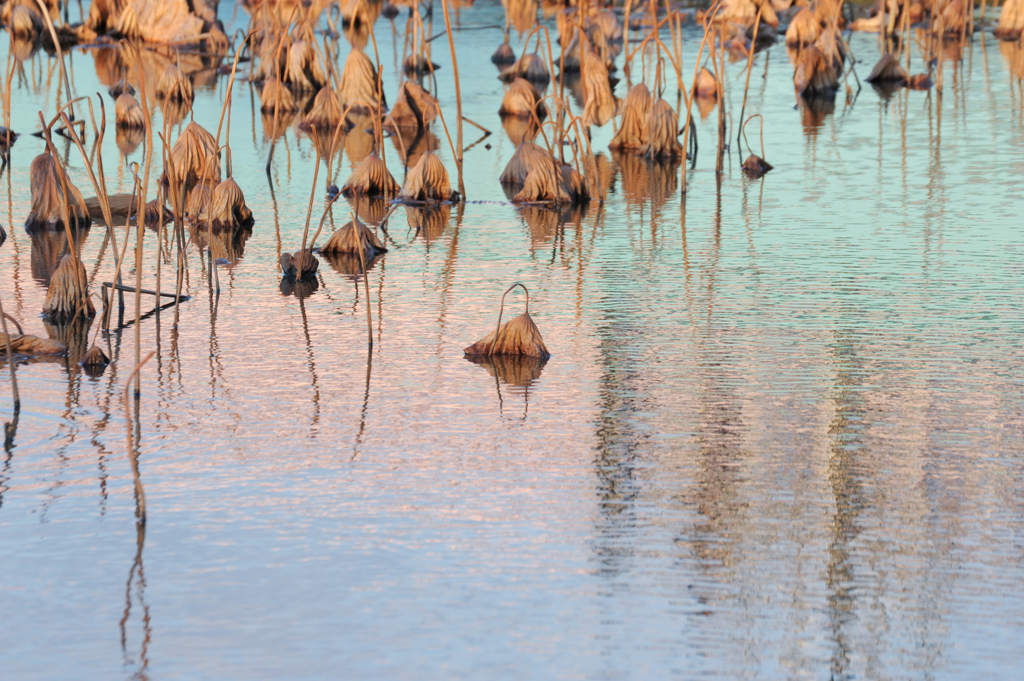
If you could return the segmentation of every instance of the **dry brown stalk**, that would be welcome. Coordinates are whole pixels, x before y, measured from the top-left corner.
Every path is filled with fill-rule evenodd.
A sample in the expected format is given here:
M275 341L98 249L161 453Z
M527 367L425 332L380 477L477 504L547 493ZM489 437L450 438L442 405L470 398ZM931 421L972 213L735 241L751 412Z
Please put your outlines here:
M18 389L12 349L7 324L7 315L3 312L2 301L0 301L0 320L5 338L5 344L11 380L13 397L14 410L16 415L20 410L20 398Z
M144 364L155 355L155 351L151 351L137 363L135 367L126 380L123 391L123 400L126 416L126 430L128 455L132 468L137 501L138 503L136 512L139 522L144 526L146 522L146 502L138 467L138 454L134 447L132 432L132 419L128 399L128 390L133 378L136 380L136 390L135 395L137 400L139 395L138 384L139 372Z

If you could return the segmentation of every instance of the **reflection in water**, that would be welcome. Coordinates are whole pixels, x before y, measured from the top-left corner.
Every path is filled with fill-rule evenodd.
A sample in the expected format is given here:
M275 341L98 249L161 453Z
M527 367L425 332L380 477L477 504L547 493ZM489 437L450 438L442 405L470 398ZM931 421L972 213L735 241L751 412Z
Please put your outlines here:
M64 255L70 252L67 240L67 232L64 228L59 230L43 229L29 231L29 235L31 242L31 269L33 277L45 288L49 286L50 280ZM90 231L88 227L70 231L78 252L80 256Z
M136 551L125 586L125 605L122 617L119 623L121 635L121 646L124 666L134 668L133 679L148 680L147 670L149 663L148 652L152 636L151 614L146 599L146 583L143 559L143 551L145 540L145 522L136 522ZM128 626L131 616L132 603L138 601L142 631L138 657L133 657L128 650ZM133 594L133 584L135 589Z
M523 409L521 420L525 422L528 416L530 388L539 380L548 358L506 355L467 355L465 359L487 370L490 375L494 377L500 414L504 416L505 403L501 390L502 382L510 387L513 395L521 394L523 401Z

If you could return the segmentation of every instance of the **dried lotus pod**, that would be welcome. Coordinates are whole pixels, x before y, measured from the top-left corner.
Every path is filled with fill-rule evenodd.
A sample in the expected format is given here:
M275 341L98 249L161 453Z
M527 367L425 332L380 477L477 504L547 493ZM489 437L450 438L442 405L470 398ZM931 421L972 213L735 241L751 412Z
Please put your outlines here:
M119 96L126 92L132 95L136 94L135 88L128 82L126 78L122 78L112 85L108 90L108 94L116 101Z
M839 89L839 76L832 60L827 58L817 46L810 46L802 49L797 59L797 64L794 75L794 84L798 93L802 95L830 95Z
M554 166L549 162L534 164L529 170L523 182L523 188L516 194L512 198L513 203L566 203L571 202L572 198L563 185L561 170L556 177Z
M321 66L319 56L311 43L304 40L297 40L288 47L286 67L282 75L283 80L290 88L300 91L317 91L327 83L327 77Z
M79 311L83 318L92 318L95 314L94 307L87 291L87 277L84 265L69 253L63 256L57 269L51 278L44 302L43 314L53 322L64 323L73 319Z
M402 66L403 72L407 77L416 76L422 76L438 70L441 66L420 55L408 55L404 60Z
M170 64L163 73L158 83L156 93L161 99L191 103L195 99L191 81L176 64Z
M396 126L402 130L407 130L415 132L424 129L437 118L439 106L438 100L431 95L420 85L411 81L404 81L401 86L394 104L384 122L384 127L390 131L395 131Z
M115 104L115 123L118 128L129 128L144 129L145 125L145 119L143 110L141 106L134 96L126 92L118 97Z
M618 105L618 101L612 92L608 72L602 60L592 53L588 53L586 65L583 78L586 95L584 111L582 117L585 126L603 126L615 116Z
M643 155L650 159L663 158L678 158L684 155L683 147L678 140L678 116L669 103L663 99L659 99L652 105L648 120L648 141L640 150Z
M66 354L67 347L58 341L33 335L13 334L6 336L0 331L0 347L4 347L7 337L10 340L11 350L13 354L32 357L44 355L50 355L57 356Z
M641 82L632 88L623 100L622 111L622 121L618 131L609 144L610 149L639 149L645 146L647 139L648 120L653 102L653 98L647 86Z
M1010 40L1019 39L1024 33L1024 0L1007 0L1003 3L1000 15L998 25L994 32L995 36L1003 40Z
M529 81L518 76L510 85L503 98L499 112L501 116L514 116L531 118L535 115L539 120L543 120L547 115L547 107L543 102L540 94L534 85Z
M334 232L326 243L320 250L325 254L358 254L362 249L364 261L369 262L378 254L387 252L387 250L372 231L356 217L355 221L350 221Z
M427 152L420 159L408 172L405 184L397 197L398 201L417 202L447 201L452 200L452 192L448 174L443 164L437 156L431 152Z
M881 83L890 82L897 82L902 83L908 81L909 77L906 71L892 54L887 52L883 54L879 61L865 80L868 82L877 82Z
M542 58L538 55L534 53L529 53L524 55L510 67L501 72L499 78L506 82L512 82L518 77L522 77L537 85L546 85L550 80L550 75L547 68Z
M371 113L370 107L376 107L380 98L383 106L383 101L379 94L376 71L369 57L361 50L353 49L346 59L339 85L338 98L343 109L352 105L352 110L358 113Z
M516 58L513 50L508 42L503 42L492 55L491 58L492 63L499 65L506 65L515 64Z
M103 350L98 345L93 345L82 357L79 363L87 372L90 376L95 377L102 374L104 369L109 363L109 359Z
M500 176L500 182L504 185L523 185L530 170L539 165L551 166L551 155L543 148L532 142L524 142L519 145Z
M800 48L814 44L819 38L821 26L811 7L802 7L791 21L786 31L785 36L787 46Z
M271 77L264 80L260 94L261 106L261 112L266 113L273 113L275 110L279 112L291 112L299 109L290 90L282 85L276 78Z
M65 199L64 188L65 184L68 191L68 210L72 229L88 227L91 223L87 206L81 193L66 175L59 163L47 151L35 157L30 166L30 178L31 209L24 226L29 231L41 228L55 229L64 227L63 213Z
M212 198L212 192L207 183L200 183L193 187L186 198L185 213L185 217L189 220L194 223L204 222L206 218L206 213Z
M300 128L307 130L312 128L323 129L333 129L341 125L344 112L343 107L338 93L329 87L323 87L315 97L313 106L300 124Z
M318 270L319 262L313 255L309 249L297 251L293 254L285 253L280 258L280 265L282 272L286 278L296 278L301 269L301 279L313 278Z
M4 8L4 23L6 23L13 38L33 38L41 34L45 29L44 21L35 6L16 2L9 2Z
M465 356L479 356L504 355L549 358L550 354L537 327L528 313L529 293L525 286L517 283L503 293L497 328L482 340L464 349ZM525 313L502 325L501 321L505 296L517 286L522 287L527 296L526 309Z
M742 169L747 176L752 179L758 179L769 171L773 169L772 165L768 163L763 159L754 154L750 154L743 164Z
M4 126L0 124L0 154L5 158L7 157L11 148L20 135Z
M382 159L375 153L371 153L363 160L350 176L340 191L345 197L374 196L382 196L388 199L392 198L399 193L400 187L387 169Z
M251 210L246 206L244 196L241 189L233 178L227 178L215 187L210 200L208 212L211 227L216 230L223 229L235 229L252 227L254 221Z
M697 97L717 98L718 92L718 83L714 74L706 67L702 67L699 73L697 81Z
M178 180L184 182L186 193L202 181L215 185L221 181L220 161L214 136L193 120L186 127L178 137L171 149L171 156ZM169 186L169 166L161 177L161 181L166 190Z

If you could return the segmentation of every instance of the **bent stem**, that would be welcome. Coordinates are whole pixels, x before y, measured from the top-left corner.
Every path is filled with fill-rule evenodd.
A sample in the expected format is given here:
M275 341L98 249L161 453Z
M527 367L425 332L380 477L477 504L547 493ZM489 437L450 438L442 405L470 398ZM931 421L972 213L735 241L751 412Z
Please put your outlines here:
M761 157L762 161L764 158L763 129L763 117L759 114L753 114L744 121L741 127L741 132L743 139L747 146L749 152L750 148L745 132L745 127L747 123L755 117L759 119L760 127L760 135Z
M368 276L365 261L363 240L364 236L357 228L356 218L354 214L350 212L353 228L359 236L359 246L358 250L361 268L363 273L366 301L368 332L368 345L371 349L373 345L372 326L372 315L370 301L370 294L368 284Z
M448 4L446 0L442 5L453 64L455 91L457 106L457 129L458 151L456 158L457 165L460 197L465 201L465 190L463 180L463 137L462 114L462 104L460 88L460 81L453 36L451 27Z
M15 415L20 411L20 398L17 383L12 349L6 321L8 316L3 312L2 303L0 301L0 321L5 337L5 343L8 362L11 378Z
M146 521L146 502L138 467L138 454L133 445L131 414L128 399L128 391L133 378L137 379L140 370L147 361L154 356L155 351L151 351L136 366L126 380L123 391L123 400L126 416L126 429L128 456L131 463L138 505L136 511L136 516L139 520L140 524L144 526Z
M493 355L499 341L499 333L501 329L501 322L505 297L510 292L518 286L522 288L526 294L526 314L529 315L529 290L522 284L518 282L508 288L504 293L501 300L501 305L499 311L498 321L495 333L495 337L488 352L488 356Z
M320 147L315 125L311 130L316 151L316 161L312 186L302 242L302 246L298 260L296 276L297 280L301 280L302 274L303 257L306 250L307 239L312 209L315 197L319 169L321 160Z

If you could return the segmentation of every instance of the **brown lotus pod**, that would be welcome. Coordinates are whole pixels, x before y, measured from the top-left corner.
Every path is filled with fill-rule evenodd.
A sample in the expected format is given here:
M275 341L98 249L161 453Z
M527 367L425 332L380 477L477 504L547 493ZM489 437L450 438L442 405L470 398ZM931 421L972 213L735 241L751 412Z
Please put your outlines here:
M66 175L59 163L47 151L34 158L30 166L30 189L32 206L24 227L29 230L44 228L63 229L64 225L63 209L65 201L64 188L66 183L69 196L67 206L72 229L87 227L91 224L89 213L82 194Z
M253 74L251 79L256 82L275 77L279 73L284 74L288 66L288 51L291 41L287 34L283 37L280 48L278 53L278 42L281 36L269 31L266 37L261 41L259 49L259 63Z
M426 128L431 122L437 118L439 107L438 100L431 95L420 85L412 81L404 81L401 86L394 104L384 122L384 127L393 132L397 126L403 131L407 130L415 132Z
M403 61L402 68L403 72L407 77L418 76L422 76L438 70L441 66L420 55L416 54L409 54Z
M966 14L963 0L949 0L943 4L942 17L944 34L948 37L952 37L962 35L966 30Z
M281 85L277 78L272 77L264 80L260 94L261 106L261 113L274 113L275 109L278 113L295 111L299 108L296 103L291 91L287 88Z
M506 82L512 82L518 77L522 77L537 85L546 85L550 80L550 74L542 58L538 55L534 53L529 53L524 55L514 64L500 73L499 78Z
M437 156L431 152L427 152L420 159L408 172L405 184L396 198L401 201L416 202L447 201L452 199L452 192L448 174L443 164Z
M698 75L697 82L697 97L708 97L717 98L718 90L718 83L714 74L706 67L702 67Z
M43 314L55 323L62 323L72 320L81 308L81 317L88 318L95 316L95 311L87 290L87 277L84 265L69 253L62 258L58 267L51 278L47 293L44 301Z
M125 77L116 82L108 89L108 93L115 101L122 94L126 92L132 95L136 94L135 88L131 84Z
M715 17L715 21L735 24L745 28L752 28L757 17L759 6L761 10L761 22L778 29L779 21L771 2L757 3L753 0L728 0L722 4L721 9Z
M94 345L81 357L80 364L87 370L91 369L98 370L100 374L104 368L108 365L110 360L102 349L98 345ZM96 377L93 373L89 374Z
M647 142L641 149L641 153L649 159L666 158L681 158L684 154L684 149L678 139L678 116L669 103L663 99L659 99L652 105L648 120L647 129L649 133L649 138Z
M798 93L802 95L832 95L839 87L839 76L832 60L827 58L818 46L814 45L804 48L799 54L794 75L794 84Z
M326 243L321 249L321 253L328 254L353 254L358 255L361 249L364 261L369 262L378 254L387 252L387 250L372 231L364 224L356 218L354 222L350 221L334 232Z
M476 343L464 349L465 356L477 356L504 355L533 357L545 359L551 357L539 330L528 313L529 295L527 291L527 311L504 324L500 324L501 314L500 312L498 328ZM512 288L523 285L517 283ZM505 295L502 299L502 312ZM510 287L505 294L512 290Z
M590 194L583 176L570 164L566 163L561 165L561 175L562 177L561 186L563 190L570 198L573 203L585 202L589 200Z
M786 45L790 47L802 47L813 45L819 37L821 26L811 7L807 6L800 9L791 21L785 33Z
M898 82L902 83L907 81L909 77L906 71L895 57L890 53L884 53L880 59L866 79L867 82L877 82L881 83L892 82Z
M371 113L381 99L377 85L377 76L373 64L367 55L361 50L353 49L346 59L339 85L338 98L343 109L353 104L352 110L358 113Z
M209 205L209 217L212 229L235 229L252 227L254 221L251 210L246 206L245 200L242 190L233 178L227 178L216 186L213 190Z
M186 127L178 137L171 149L171 156L178 179L184 182L186 194L203 180L214 186L221 181L220 162L214 136L193 120ZM168 188L170 165L165 170L161 180L165 188Z
M200 182L194 186L188 194L186 199L185 210L185 217L193 223L206 222L206 213L212 199L212 192L207 182Z
M523 181L523 188L511 198L514 203L566 203L571 202L572 198L563 185L563 174L560 170L557 177L552 162L535 163L529 170Z
M516 59L513 49L508 42L503 42L492 55L491 58L492 63L499 65L510 65L515 63Z
M285 277L290 278L296 278L300 269L301 269L303 279L314 277L317 272L319 265L319 261L313 255L309 249L297 251L293 254L285 253L280 257L280 267Z
M530 170L539 165L551 166L551 156L548 151L532 142L524 142L519 145L500 176L500 182L504 185L523 185Z
M622 120L618 131L609 144L610 149L639 149L645 146L647 142L647 136L648 120L653 102L653 98L647 86L641 82L632 88L623 100L622 109Z
M994 32L995 36L1003 40L1015 40L1021 37L1024 32L1024 0L1005 0L1002 7L999 19L998 25Z
M368 196L372 197L381 196L390 199L399 193L400 187L386 167L382 159L375 153L371 153L363 160L350 176L342 188L341 193L347 197L354 197Z
M37 336L13 333L6 336L0 330L0 348L5 348L6 342L9 338L12 354L32 357L44 355L60 356L66 354L67 350L66 346L58 341L46 338L41 338Z
M286 67L283 73L283 80L290 88L300 91L317 91L327 83L327 77L321 66L319 56L315 48L309 41L299 40L290 45L288 49Z
M11 148L20 135L4 126L0 125L0 155L7 156Z
M144 129L145 125L144 113L141 106L134 96L126 92L118 97L115 104L115 123L118 128L139 128Z
M585 126L603 126L615 116L619 102L613 95L607 69L602 61L592 53L588 53L586 66L584 72L584 84L586 95L584 111L582 117Z
M42 17L35 6L16 2L9 2L5 8L3 22L7 25L13 37L24 38L32 38L41 34L46 28Z
M191 81L176 64L170 64L162 74L157 86L156 93L162 99L191 103L195 99Z
M773 166L761 158L754 154L750 154L743 164L742 169L747 176L752 179L756 179L761 177L769 171L773 169Z
M498 114L502 116L532 117L536 115L539 120L543 120L547 115L547 107L543 102L540 94L534 85L529 81L518 76L510 85L503 98Z
M338 93L329 87L324 87L316 95L313 106L300 124L301 129L308 130L312 128L323 129L333 129L342 124L343 107Z

